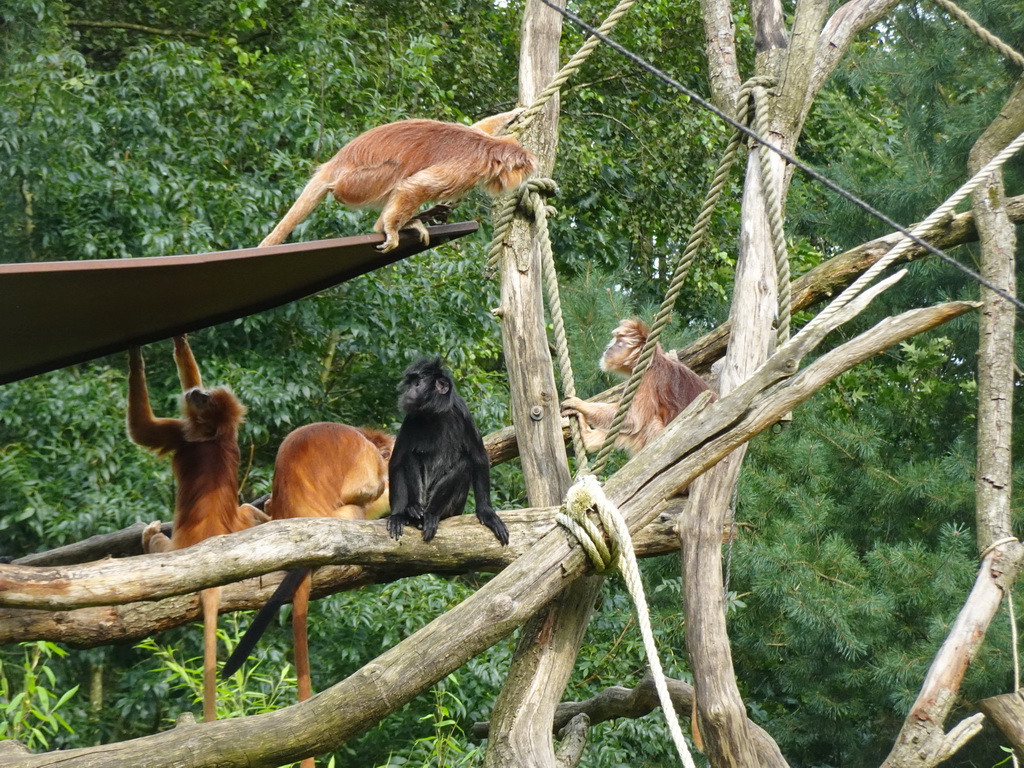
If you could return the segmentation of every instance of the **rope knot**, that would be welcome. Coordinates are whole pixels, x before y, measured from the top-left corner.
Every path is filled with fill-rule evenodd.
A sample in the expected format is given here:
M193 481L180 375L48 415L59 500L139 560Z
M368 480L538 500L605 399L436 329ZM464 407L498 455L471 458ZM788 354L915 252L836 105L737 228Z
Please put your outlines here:
M532 178L522 183L514 190L500 199L494 210L494 229L484 273L490 279L496 275L504 246L504 240L517 211L539 222L550 215L555 215L557 211L554 207L546 204L546 198L559 194L556 182L549 178Z
M543 216L552 216L557 213L556 209L547 203L547 198L558 195L557 183L552 179L548 178L532 178L521 184L514 194L517 198L517 207L523 214L537 220Z
M599 573L604 573L618 566L636 608L637 618L645 651L669 730L676 748L685 768L694 768L694 763L685 743L668 689L655 642L641 576L634 551L629 529L621 513L612 501L608 499L596 477L591 474L581 475L567 493L562 512L557 517L558 522L569 529L587 552ZM610 540L611 548L607 545L600 529L589 517L590 509L595 509Z
M607 540L601 528L591 518L588 513L592 509L596 510L604 525L604 511L610 503L596 477L589 474L581 477L567 492L563 510L557 515L557 521L571 532L587 553L597 572L603 576L617 570L620 553L620 544L615 532L615 526L605 525L605 531L609 533Z

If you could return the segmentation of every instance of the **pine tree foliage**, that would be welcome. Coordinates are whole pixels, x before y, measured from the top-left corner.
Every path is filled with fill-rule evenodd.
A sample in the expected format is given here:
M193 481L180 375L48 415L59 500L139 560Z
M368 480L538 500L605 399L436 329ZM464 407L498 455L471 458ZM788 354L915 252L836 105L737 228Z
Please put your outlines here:
M738 672L767 729L776 735L784 752L816 765L874 766L886 755L929 665L974 580L978 564L974 534L972 390L952 377L944 379L930 370L945 354L949 341L940 337L907 344L897 353L847 374L813 403L797 411L793 426L756 440L741 485L737 517L743 527L734 548L732 589L740 594L743 605L730 621ZM1009 679L1009 631L1001 619L969 671L957 717L970 713L973 700L1005 690ZM994 747L980 739L959 759L974 760Z

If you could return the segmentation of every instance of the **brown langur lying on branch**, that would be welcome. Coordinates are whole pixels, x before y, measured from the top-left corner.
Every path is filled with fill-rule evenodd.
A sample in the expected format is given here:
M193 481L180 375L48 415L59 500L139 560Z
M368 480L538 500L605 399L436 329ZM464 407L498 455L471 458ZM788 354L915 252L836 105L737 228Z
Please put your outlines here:
M156 418L152 412L146 384L144 360L138 346L129 349L129 380L127 430L132 441L161 455L172 454L172 468L177 485L172 533L170 538L161 533L159 520L152 523L143 531L143 550L148 553L182 549L212 536L240 531L267 519L257 508L238 504L238 470L240 455L236 436L246 409L229 389L219 387L212 390L203 389L200 373L186 338L178 335L174 340L174 356L182 388L181 418ZM204 625L204 681L203 706L204 720L216 720L216 633L220 587L200 591Z
M260 243L260 247L282 243L296 226L303 221L330 191L340 203L353 208L368 208L382 211L374 227L375 232L385 234L386 238L379 250L386 252L398 247L400 230L408 226L417 231L422 244L429 245L429 235L424 224L416 215L421 205L428 202L455 201L478 185L493 196L520 185L536 168L536 157L513 138L494 136L523 111L518 109L481 120L471 126L420 119L405 120L376 127L365 132L348 143L330 160L318 168L296 201L271 233Z
M678 359L665 353L660 344L656 344L653 356L643 376L614 444L632 455L641 449L658 434L698 395L709 388L706 382ZM636 319L626 319L613 331L611 340L600 360L601 370L629 376L636 365L650 332L647 325ZM599 451L617 410L617 403L589 402L573 397L562 402L562 415L581 417L580 427L587 452Z
M286 437L279 448L275 463L271 495L265 506L273 520L314 517L332 517L344 519L378 519L389 512L388 464L395 441L393 436L376 430L329 422L320 422L297 428ZM282 605L292 600L293 645L298 686L298 701L311 697L311 687L307 631L308 608L311 584L311 568L289 571L282 583L257 615L223 668L221 676L226 679L242 665Z

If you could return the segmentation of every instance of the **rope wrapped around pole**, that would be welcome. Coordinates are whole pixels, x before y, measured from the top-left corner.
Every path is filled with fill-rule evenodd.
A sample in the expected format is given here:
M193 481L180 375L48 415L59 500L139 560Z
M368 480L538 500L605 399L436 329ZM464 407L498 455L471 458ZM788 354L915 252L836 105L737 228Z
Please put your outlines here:
M776 349L789 339L791 318L791 288L790 265L784 227L784 204L781 194L783 179L773 171L775 167L766 150L759 150L757 154L757 163L766 204L766 210L776 258L777 286ZM755 108L754 130L761 136L766 136L770 130L769 115L769 93L762 85L753 89Z
M596 569L604 574L619 567L634 603L645 651L669 730L682 763L687 768L696 768L687 747L671 700L655 642L641 576L628 527L618 508L607 498L595 475L582 475L567 493L565 503L557 518L559 523L568 528L591 557ZM606 535L610 538L610 544L605 541L601 531L587 514L590 509L596 510Z

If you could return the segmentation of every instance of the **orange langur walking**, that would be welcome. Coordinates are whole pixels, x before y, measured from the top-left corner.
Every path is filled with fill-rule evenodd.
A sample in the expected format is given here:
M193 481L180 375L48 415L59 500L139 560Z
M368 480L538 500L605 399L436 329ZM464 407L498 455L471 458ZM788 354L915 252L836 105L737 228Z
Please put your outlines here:
M212 536L243 530L267 518L254 507L238 505L238 481L239 451L236 434L246 412L243 405L227 388L203 389L200 374L186 337L177 335L174 339L174 355L182 387L181 418L158 418L152 413L146 383L144 361L139 347L129 348L129 380L127 426L129 436L136 444L155 450L159 455L172 454L172 468L177 484L172 534L170 538L161 533L159 520L151 524L143 531L143 550L148 553L182 549ZM215 587L200 591L204 625L204 687L203 700L204 720L216 720L216 628L221 588Z
M370 129L349 142L330 160L318 168L296 201L271 233L260 243L260 247L282 243L296 226L303 221L330 191L339 202L351 207L382 210L373 231L387 235L379 250L386 252L399 246L398 232L407 225L417 231L422 244L429 245L429 235L423 222L415 217L421 205L427 202L455 201L479 184L493 196L517 186L536 169L536 157L513 138L494 136L524 110L518 109L481 120L471 126L421 119L404 120Z
M616 440L616 446L634 455L658 434L694 399L709 387L701 377L673 356L667 355L658 343L652 358L642 378ZM611 340L601 357L600 366L603 371L618 373L629 376L635 366L650 332L648 326L638 319L625 319L613 331ZM586 450L592 452L600 449L617 410L617 403L589 402L573 397L562 402L562 415L579 415L581 419L581 432Z
M265 508L273 520L306 517L329 517L358 520L378 519L389 512L388 466L395 440L394 436L376 430L329 422L319 422L297 428L287 436L279 448L275 462L271 496ZM293 642L299 702L311 697L307 628L308 607L311 587L311 568L290 571L265 606L261 609L221 671L224 679L235 672L249 655L281 605L292 599ZM301 764L312 766L311 758Z

